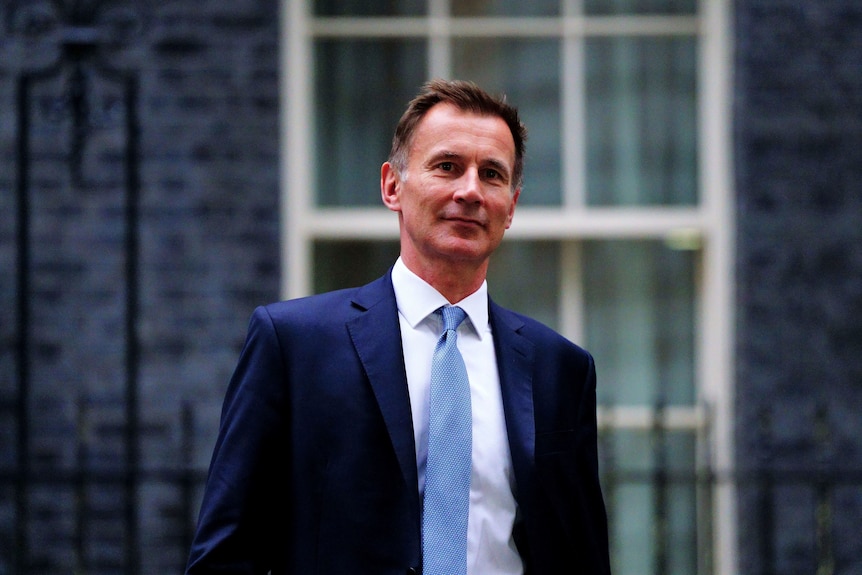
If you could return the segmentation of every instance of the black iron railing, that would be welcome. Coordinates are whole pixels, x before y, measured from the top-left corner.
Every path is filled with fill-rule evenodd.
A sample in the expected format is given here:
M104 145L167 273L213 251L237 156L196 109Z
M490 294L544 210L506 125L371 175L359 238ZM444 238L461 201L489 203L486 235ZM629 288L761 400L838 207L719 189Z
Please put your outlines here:
M139 447L140 425L138 382L140 362L138 337L139 171L138 81L135 73L110 66L105 57L105 46L116 48L129 39L122 37L136 17L134 10L114 7L110 2L74 0L67 2L12 2L4 8L10 33L24 47L18 67L17 96L16 225L17 229L16 320L15 400L3 405L3 422L14 422L14 471L4 473L1 486L14 502L12 535L5 534L0 570L16 573L40 572L40 550L34 548L34 526L45 507L34 503L41 487L55 486L74 490L75 530L73 547L82 548L86 542L87 494L87 486L94 480L120 487L123 494L123 558L120 562L131 574L139 563L139 484L148 474L141 471ZM123 179L112 191L121 196L123 259L122 281L124 326L123 391L116 400L122 402L122 460L108 470L93 471L82 465L45 469L34 453L33 410L37 395L33 369L35 341L34 311L42 303L34 295L34 270L41 264L33 254L40 246L34 221L34 194L44 194L46 189L67 188L69 194L84 194L101 184L88 176L85 164L89 142L104 129L122 132L121 157ZM50 177L33 166L49 164L56 168L55 156L65 156L68 177L55 176L49 184L34 184L34 179ZM34 150L36 142L53 142L54 150ZM79 427L86 423L86 410L80 411ZM86 444L79 441L79 456L86 455ZM99 96L93 85L110 86Z

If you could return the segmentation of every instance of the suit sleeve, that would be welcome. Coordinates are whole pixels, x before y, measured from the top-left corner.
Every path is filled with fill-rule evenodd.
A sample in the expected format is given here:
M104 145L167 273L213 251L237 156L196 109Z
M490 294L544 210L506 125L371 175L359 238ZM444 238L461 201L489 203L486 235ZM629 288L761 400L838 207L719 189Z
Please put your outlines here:
M587 539L585 547L593 552L593 573L610 575L609 547L607 519L599 477L597 445L597 421L596 374L594 360L590 354L587 372L583 385L583 399L579 416L581 428L586 437L581 443L578 465L581 483L584 487L581 495L583 508L587 510L589 528L584 535Z
M535 466L537 479L535 497L531 499L533 520L529 541L530 573L569 573L581 575L609 575L608 527L598 471L596 404L596 374L592 357L582 350L566 347L560 354L545 357L537 363L539 375L534 390L537 429Z
M275 559L272 555L275 517L280 517L282 522L289 511L283 501L286 477L283 471L284 454L276 455L288 445L285 439L287 424L284 418L287 386L283 356L272 321L265 308L258 308L252 315L245 344L224 400L219 431L211 462L186 573L190 575L209 573L257 574L269 572Z

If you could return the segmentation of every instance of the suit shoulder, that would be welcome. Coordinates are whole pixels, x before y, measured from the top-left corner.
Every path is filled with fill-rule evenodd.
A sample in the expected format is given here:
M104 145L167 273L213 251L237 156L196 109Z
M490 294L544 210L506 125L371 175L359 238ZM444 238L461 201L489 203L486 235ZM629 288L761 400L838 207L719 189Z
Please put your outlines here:
M378 303L387 301L394 302L394 295L388 275L363 286L347 288L268 304L260 307L255 311L254 316L267 315L276 326L286 325L299 326L325 326L335 323L340 324Z
M494 305L501 320L535 344L538 350L543 350L555 349L569 352L587 358L591 358L591 353L545 324L527 315Z
M252 316L252 320L267 318L276 326L293 325L319 325L324 324L331 320L338 320L343 321L351 309L352 294L356 292L357 287L271 303L257 307Z
M270 314L277 315L301 313L307 310L315 310L326 309L332 306L336 306L345 301L348 305L358 288L347 288L338 290L270 303L263 306Z

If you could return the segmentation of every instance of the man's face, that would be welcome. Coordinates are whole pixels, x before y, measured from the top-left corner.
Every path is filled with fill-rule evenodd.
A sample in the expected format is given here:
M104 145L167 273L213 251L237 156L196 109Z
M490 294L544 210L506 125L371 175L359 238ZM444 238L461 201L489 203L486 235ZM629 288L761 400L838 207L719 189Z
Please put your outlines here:
M425 269L457 262L484 265L502 240L505 231L511 224L520 190L511 188L515 158L514 140L505 121L495 116L484 116L462 111L453 105L444 103L433 106L418 125L410 148L407 170L400 175L388 164L384 164L381 176L383 201L391 210L399 212L401 228L401 253L406 262Z

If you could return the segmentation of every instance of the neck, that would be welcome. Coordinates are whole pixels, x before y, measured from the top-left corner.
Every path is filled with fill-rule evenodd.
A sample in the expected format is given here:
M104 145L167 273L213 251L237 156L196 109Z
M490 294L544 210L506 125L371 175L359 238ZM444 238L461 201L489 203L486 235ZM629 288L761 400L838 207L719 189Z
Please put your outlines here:
M412 261L402 253L402 258L407 268L433 287L451 303L457 303L478 290L485 279L488 265L487 260L477 266L471 262L449 262L427 265L422 265L422 262Z

